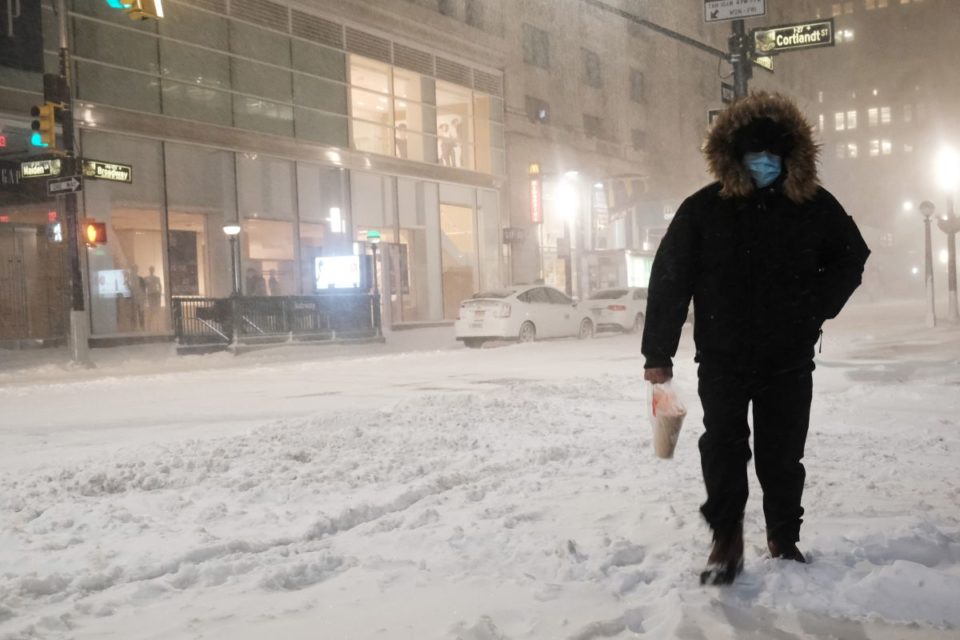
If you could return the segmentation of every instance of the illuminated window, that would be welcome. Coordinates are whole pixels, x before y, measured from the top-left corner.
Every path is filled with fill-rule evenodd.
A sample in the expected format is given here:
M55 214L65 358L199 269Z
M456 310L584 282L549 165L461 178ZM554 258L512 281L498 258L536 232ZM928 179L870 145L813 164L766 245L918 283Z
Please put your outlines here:
M845 41L850 42L854 41L855 37L855 34L853 29L845 29L843 33L844 33L844 37Z
M891 155L892 151L892 141L884 139L886 140L882 140L881 146L883 155Z
M912 144L905 144L904 147L904 152L907 153L911 153L915 150Z
M847 125L847 129L856 129L857 125L857 111L853 110L854 111L848 111L846 115Z
M832 14L834 17L842 15L843 11L843 7L841 3L836 3L832 5Z
M823 132L825 128L825 118L824 114L819 114L818 123L818 128L819 132Z
M824 100L824 93L823 91L819 91L818 94L818 102L822 104Z
M912 122L913 118L913 109L912 105L904 105L904 123L908 123Z
M877 0L877 4L878 8L886 8L888 5L888 0Z
M882 124L890 124L892 120L891 107L882 107L880 110L880 120Z
M844 130L845 126L845 119L844 121L845 114L842 112L836 112L835 115L835 130L840 131Z
M909 4L910 2L910 0L900 0L900 4Z
M839 160L845 158L846 150L846 145L843 143L837 143L835 148L836 150L836 156Z
M865 0L865 8L868 10L874 10L876 7L876 0Z
M876 108L869 108L868 111L868 119L870 127L874 127L878 125L879 121L879 110Z
M846 14L850 14L854 13L854 2L851 1L849 2L844 3L844 11Z
M875 157L880 155L880 140L875 139L870 141L870 153L869 151L871 157Z
M858 146L856 142L852 142L847 144L847 156L850 158L858 158Z

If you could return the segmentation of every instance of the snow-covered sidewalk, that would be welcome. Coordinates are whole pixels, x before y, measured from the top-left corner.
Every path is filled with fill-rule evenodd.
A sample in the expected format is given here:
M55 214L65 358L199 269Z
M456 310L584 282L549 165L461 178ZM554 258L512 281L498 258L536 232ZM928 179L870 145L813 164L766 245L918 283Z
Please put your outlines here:
M696 511L703 497L696 440L702 429L688 335L676 371L690 411L674 461L658 461L652 455L637 335L476 350L452 348L384 354L372 351L321 360L204 361L203 368L155 373L119 369L73 382L41 376L0 386L0 638L351 638L482 640L629 638L808 638L883 639L956 638L960 621L960 331L923 329L912 306L853 307L828 332L815 377L813 419L807 450L807 517L801 544L813 562L805 566L767 559L757 483L748 508L746 572L731 589L703 588L696 581L710 538Z

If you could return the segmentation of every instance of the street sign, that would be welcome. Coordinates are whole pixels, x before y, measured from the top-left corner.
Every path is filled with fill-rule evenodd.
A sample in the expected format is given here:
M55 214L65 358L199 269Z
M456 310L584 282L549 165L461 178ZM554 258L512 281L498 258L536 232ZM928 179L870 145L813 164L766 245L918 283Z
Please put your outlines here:
M760 56L767 56L786 51L828 46L834 46L835 40L834 19L830 19L759 29L754 29L752 33L756 54Z
M716 120L720 115L724 109L709 109L708 112L708 126L712 127Z
M714 22L740 19L766 15L765 0L704 0L704 18L707 23Z
M47 181L47 191L50 196L60 195L79 192L82 188L82 180L80 176L70 176Z
M727 83L721 82L720 86L721 90L721 99L724 104L732 104L735 100L735 87L732 85Z
M29 178L52 177L59 176L61 169L61 160L58 158L48 158L36 160L21 162L21 178Z
M129 184L132 183L132 166L128 165L88 159L83 159L83 176L91 178L125 183Z
M771 73L775 72L774 71L774 60L772 56L762 56L754 55L752 58L753 64Z
M504 244L524 243L526 239L526 230L521 228L515 228L507 227L502 229L502 240Z

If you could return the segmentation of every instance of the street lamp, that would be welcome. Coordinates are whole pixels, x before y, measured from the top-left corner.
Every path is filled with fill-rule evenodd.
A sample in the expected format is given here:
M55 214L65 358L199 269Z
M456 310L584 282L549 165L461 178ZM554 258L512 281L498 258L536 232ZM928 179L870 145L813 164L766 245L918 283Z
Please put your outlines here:
M232 296L239 296L241 288L240 275L239 245L238 241L241 230L240 224L236 223L228 223L223 226L223 231L227 236L230 241L231 247L231 264L233 280L233 287Z
M960 307L958 307L956 253L956 235L960 228L960 220L954 214L954 196L960 183L960 155L951 147L944 147L938 154L936 160L936 175L938 186L945 191L947 207L946 216L938 220L938 227L947 235L948 269L949 315L952 322L960 324Z
M374 328L378 337L382 334L381 323L382 325L381 317L380 298L378 281L377 258L377 254L378 246L381 241L381 235L379 231L375 230L371 230L367 232L367 241L371 244L373 255L373 298L374 320Z
M925 232L925 288L927 300L927 311L926 322L928 327L935 327L936 323L935 300L932 249L931 227L930 225L931 219L935 211L935 205L929 201L924 201L919 205L919 209L924 218Z
M564 259L565 291L569 297L573 295L573 256L571 227L576 218L579 207L579 194L577 186L578 172L574 171L567 171L557 185L556 195L558 200L558 209L561 215L564 227L563 248L565 252Z

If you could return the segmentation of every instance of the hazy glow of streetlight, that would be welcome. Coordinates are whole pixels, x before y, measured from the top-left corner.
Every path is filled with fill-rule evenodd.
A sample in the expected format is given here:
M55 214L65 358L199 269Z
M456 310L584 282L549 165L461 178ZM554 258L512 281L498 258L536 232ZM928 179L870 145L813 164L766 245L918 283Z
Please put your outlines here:
M918 275L919 273L919 267L915 266L913 266L911 270L911 273L914 275Z
M937 185L945 191L951 192L957 188L960 183L960 156L954 148L947 146L942 148L936 157L935 164L935 170Z
M908 200L909 201L904 201L902 207L904 212L912 212L914 208L914 206L913 202Z
M234 236L238 235L241 231L241 226L238 224L225 224L223 228L224 233L229 236Z
M947 264L948 262L949 254L947 249L944 249L939 252L939 259L942 264Z
M565 221L574 221L578 207L576 185L570 180L562 180L557 183L555 194L557 205L557 209Z

